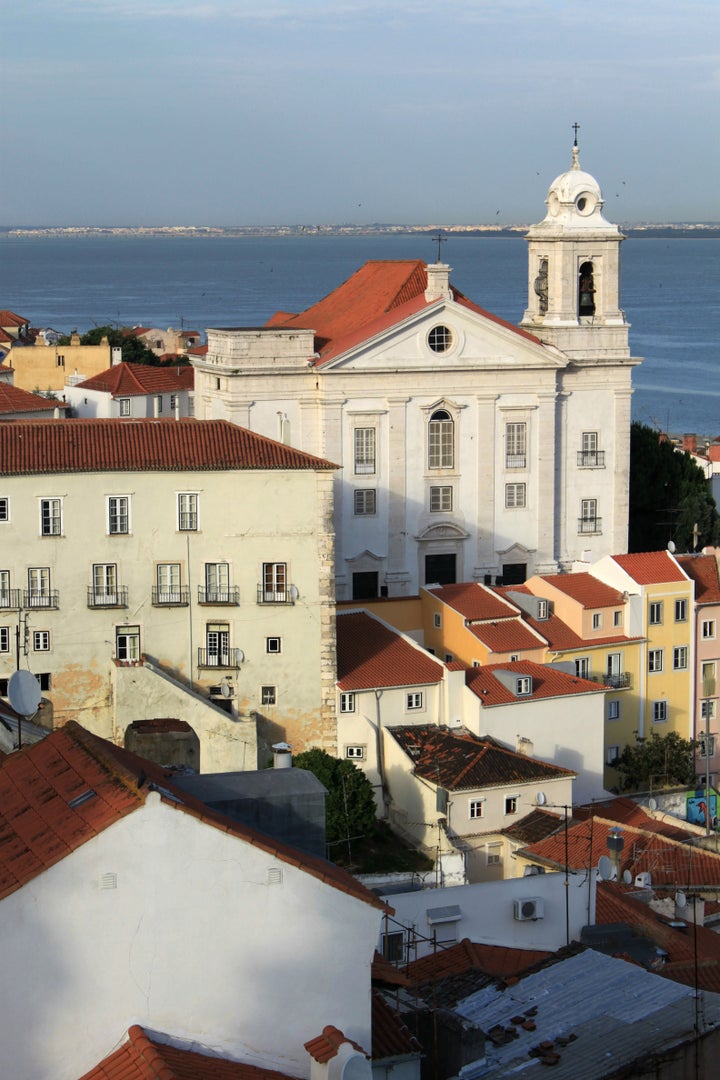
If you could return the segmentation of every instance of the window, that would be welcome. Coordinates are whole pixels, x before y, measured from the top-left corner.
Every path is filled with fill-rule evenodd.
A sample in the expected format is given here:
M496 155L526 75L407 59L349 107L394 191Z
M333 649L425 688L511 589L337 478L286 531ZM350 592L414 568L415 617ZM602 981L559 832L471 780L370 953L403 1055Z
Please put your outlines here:
M108 531L110 535L128 535L130 530L129 526L130 498L127 496L113 496L108 498Z
M33 650L37 652L40 651L50 651L50 632L45 630L43 631L33 631Z
M49 691L52 689L51 682L51 673L41 673L36 675L41 691Z
M41 521L41 535L46 536L58 536L62 534L62 501L58 498L40 499Z
M226 603L230 602L229 579L229 563L205 563L205 603Z
M660 625L663 621L663 602L651 602L649 605L649 612L648 619L650 625Z
M453 341L453 336L451 331L446 325L438 325L430 330L427 341L430 349L436 353L443 353L447 351L451 348Z
M436 612L433 617L434 628L438 629L442 627L442 619L441 614Z
M652 701L652 718L654 723L659 723L666 722L668 718L667 702L666 700Z
M198 508L199 498L197 494L191 493L180 493L178 496L178 529L181 531L198 531Z
M716 620L703 620L701 630L703 639L714 639L716 636Z
M382 952L383 958L387 961L395 963L399 963L403 962L405 956L404 943L404 931L397 931L388 933L382 935Z
M682 622L687 621L687 599L680 599L675 601L674 610L675 608L675 622Z
M601 522L598 517L597 506L597 499L581 499L581 512L578 530L580 534L596 534L601 532Z
M446 664L447 663L452 663L454 659L453 654L449 653L446 653L444 659Z
M208 666L230 667L229 633L229 625L225 623L209 623L206 627L206 661Z
M93 564L92 570L93 592L93 602L97 604L112 604L117 602L117 564Z
M602 614L597 612L592 614L592 628L595 630L602 628Z
M703 662L701 671L702 683L702 696L707 697L714 696L716 691L716 665L715 661Z
M545 600L537 600L536 615L537 620L543 621L547 619L549 614L548 602Z
M432 414L428 423L428 469L454 469L454 423L449 413L445 410L438 410Z
M347 745L345 756L349 759L361 760L365 758L365 747L360 745Z
M371 427L360 427L354 429L354 471L356 475L365 474L376 474L376 429Z
M505 508L525 508L526 504L526 485L522 483L505 484Z
M340 694L340 713L355 713L355 694L351 692L344 692Z
M704 735L700 735L697 740L698 744L697 750L698 756L705 758L714 756L715 752L715 735L710 735L708 740L708 737Z
M616 763L620 755L620 745L613 745L606 748L606 764L613 767Z
M0 500L0 522L9 522L9 499L3 496Z
M516 796L507 796L504 801L504 811L506 815L517 815L519 798Z
M673 650L673 670L687 670L687 654L688 652L687 647L675 647Z
M525 468L527 457L527 424L523 423L508 423L505 428L506 442L506 468Z
M10 653L10 627L6 626L0 626L0 653Z
M121 663L128 663L140 660L140 630L139 626L121 626L116 628L116 659Z
M470 819L479 819L484 817L484 799L471 799L468 804L469 816Z
M521 677L516 680L516 696L524 696L532 694L532 679L529 677Z
M12 599L10 593L10 571L6 570L2 570L0 573L0 609L12 606Z
M489 844L486 849L486 865L500 865L502 862L502 844Z
M181 569L179 563L161 563L157 565L156 572L157 587L154 602L158 604L176 604L181 602L181 594L180 577Z
M423 707L423 692L411 692L406 695L406 710L421 710Z
M704 721L711 720L709 721L714 721L716 717L716 704L715 700L705 700L701 702L701 716Z
M169 407L171 411L175 410L177 402L177 395L171 394L169 400Z
M50 568L28 568L28 586L27 607L46 607L50 606L51 599L50 580Z
M263 563L263 574L262 597L263 602L286 603L288 598L287 589L287 563Z
M616 610L613 614L613 622L615 628L623 626L623 610Z
M578 455L578 466L588 468L604 467L605 463L605 452L598 449L598 445L599 441L597 432L583 432L581 444L582 448Z
M354 514L357 516L370 516L376 514L376 489L356 489L354 492Z
M161 414L163 410L163 399L162 395L155 395L155 407L157 415Z
M620 700L610 700L607 704L607 720L620 720Z
M266 653L271 654L281 654L281 638L277 637L266 637Z
M273 706L277 704L277 695L275 686L266 685L261 687L261 696L260 694L261 705L266 706Z
M120 417L126 417L131 415L131 403L129 398L118 398L119 414Z
M453 487L449 486L432 486L430 489L430 512L451 512L453 509Z
M575 676L587 679L590 675L590 661L589 657L581 657L575 659Z
M654 649L648 651L648 672L663 672L663 649Z

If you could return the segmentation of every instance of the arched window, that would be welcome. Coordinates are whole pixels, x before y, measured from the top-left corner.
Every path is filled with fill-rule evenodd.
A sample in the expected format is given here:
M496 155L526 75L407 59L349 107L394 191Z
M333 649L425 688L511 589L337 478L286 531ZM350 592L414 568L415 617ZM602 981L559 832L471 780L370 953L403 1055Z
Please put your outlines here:
M579 271L578 312L579 316L591 316L595 314L595 299L594 270L593 263L588 261L582 264Z
M428 425L428 469L454 469L454 423L452 418L446 410L437 410L431 415Z
M538 298L538 309L541 314L546 314L548 307L548 259L542 259L539 266L538 273L534 281L534 290Z

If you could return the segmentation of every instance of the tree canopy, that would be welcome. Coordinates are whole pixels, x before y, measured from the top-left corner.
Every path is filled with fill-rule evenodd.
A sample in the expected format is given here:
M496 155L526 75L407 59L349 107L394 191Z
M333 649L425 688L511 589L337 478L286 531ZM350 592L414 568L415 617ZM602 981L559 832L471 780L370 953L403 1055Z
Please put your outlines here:
M657 430L636 422L631 429L629 520L629 548L630 552L663 550L671 539L679 552L691 552L703 546L716 545L720 537L720 517L703 471L688 453L677 452L672 443L660 439Z
M363 772L350 760L334 758L323 750L315 748L294 756L294 767L311 771L329 791L326 801L326 839L328 844L364 836L373 830L375 822L375 802L371 784Z
M123 331L110 325L105 325L94 328L80 336L80 345L100 345L104 336L106 336L111 347L120 347L122 351L122 361L156 366L160 364L159 358L144 343L134 336L125 336ZM70 337L63 337L57 344L70 345Z
M620 774L623 790L637 791L666 786L694 786L696 775L694 754L695 742L682 738L678 733L670 731L663 736L653 732L650 738L625 747L614 765Z

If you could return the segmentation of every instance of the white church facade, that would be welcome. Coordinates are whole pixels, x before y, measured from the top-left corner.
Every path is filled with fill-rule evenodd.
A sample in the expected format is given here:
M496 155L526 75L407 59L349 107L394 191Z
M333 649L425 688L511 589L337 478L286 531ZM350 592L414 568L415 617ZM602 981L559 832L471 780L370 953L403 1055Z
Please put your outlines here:
M627 323L619 305L621 231L603 218L600 185L580 167L575 145L570 169L550 185L545 219L528 231L528 307L518 327L489 314L451 286L449 265L409 261L370 262L325 298L298 315L279 312L262 328L209 329L207 355L194 360L196 417L226 419L339 464L335 485L336 581L337 599L412 595L424 584L470 580L511 583L569 568L574 560L624 552L627 545L631 372L639 360L630 356Z

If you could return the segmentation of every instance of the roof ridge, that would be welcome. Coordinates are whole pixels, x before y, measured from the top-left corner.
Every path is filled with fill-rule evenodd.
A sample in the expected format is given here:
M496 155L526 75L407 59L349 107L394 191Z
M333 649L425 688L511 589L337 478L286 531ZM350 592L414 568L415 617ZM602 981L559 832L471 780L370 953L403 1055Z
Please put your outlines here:
M139 1053L144 1061L153 1071L153 1075L159 1080L180 1080L175 1070L170 1067L164 1059L157 1046L148 1036L140 1025L134 1024L128 1030L128 1040Z

